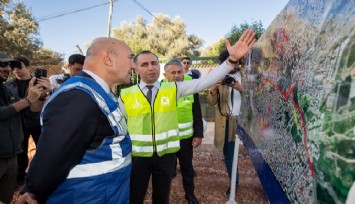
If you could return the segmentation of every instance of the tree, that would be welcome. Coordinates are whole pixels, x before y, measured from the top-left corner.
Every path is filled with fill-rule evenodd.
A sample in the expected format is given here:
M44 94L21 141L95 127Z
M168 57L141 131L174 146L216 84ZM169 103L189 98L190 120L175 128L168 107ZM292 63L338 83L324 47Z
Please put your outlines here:
M58 53L46 48L41 48L35 53L31 59L32 64L37 65L56 65L62 62L63 62L63 60L62 56Z
M42 50L42 43L39 36L38 29L38 24L33 17L31 12L22 2L16 3L12 3L11 0L0 0L0 26L1 24L0 33L0 43L1 51L3 51L14 56L20 56L20 55L28 57L30 60L35 59L41 59L39 58L47 59L48 57L52 57L51 61L55 62L62 61L60 54L52 51L48 49ZM45 55L40 55L43 53Z
M194 35L186 35L186 26L182 19L178 17L172 19L168 16L164 14L156 14L151 23L147 24L141 16L137 16L134 22L125 22L118 28L113 28L113 37L114 37L123 41L129 45L134 53L137 53L143 50L150 50L155 53L159 57L165 57L170 58L186 56L199 56L200 54L197 50L202 46L203 40Z
M231 44L233 44L238 41L238 40L244 31L250 28L253 29L256 34L256 39L259 39L265 30L262 25L261 21L256 21L249 24L248 23L240 24L238 28L238 26L234 25L229 33L226 35L229 40ZM205 49L204 54L204 55L209 56L218 56L220 52L227 48L226 47L223 39L218 40L220 41L214 43L210 46Z

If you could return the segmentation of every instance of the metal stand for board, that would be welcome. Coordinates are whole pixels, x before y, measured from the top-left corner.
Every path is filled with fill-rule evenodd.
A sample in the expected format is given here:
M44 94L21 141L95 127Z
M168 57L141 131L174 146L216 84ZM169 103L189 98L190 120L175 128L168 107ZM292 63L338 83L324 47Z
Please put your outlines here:
M240 140L237 134L236 137L236 138L234 150L233 162L232 169L231 188L229 200L225 203L228 204L237 204L236 200L235 199L236 181L237 168L238 162L238 156L239 150Z

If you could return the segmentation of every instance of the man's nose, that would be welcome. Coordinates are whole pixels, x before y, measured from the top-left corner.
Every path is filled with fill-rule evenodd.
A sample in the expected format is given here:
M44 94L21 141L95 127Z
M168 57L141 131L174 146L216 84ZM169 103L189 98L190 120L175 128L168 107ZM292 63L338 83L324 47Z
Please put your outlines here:
M150 64L148 66L148 70L154 70L154 65Z

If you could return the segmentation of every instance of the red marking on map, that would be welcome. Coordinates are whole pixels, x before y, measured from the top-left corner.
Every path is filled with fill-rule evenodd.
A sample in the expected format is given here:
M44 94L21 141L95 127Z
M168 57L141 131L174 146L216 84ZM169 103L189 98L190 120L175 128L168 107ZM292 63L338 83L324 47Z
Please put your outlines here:
M301 120L301 124L304 134L304 142L306 150L307 157L310 170L312 176L314 176L314 171L313 166L311 160L309 148L308 146L307 135L306 127L305 122L304 115L301 109L294 99L294 86L292 85L284 92L279 86L268 80L264 80L261 86L258 90L259 91L261 91L266 85L270 85L271 86L281 93L286 101L288 100L291 95L292 98L293 106L296 108L300 116ZM268 108L268 114L270 110L270 105ZM264 118L266 116L265 114Z
M283 38L280 44L276 46L277 49L281 49L283 47L283 43L290 41L289 40L288 36L285 34L285 29L282 28L281 32L283 37Z

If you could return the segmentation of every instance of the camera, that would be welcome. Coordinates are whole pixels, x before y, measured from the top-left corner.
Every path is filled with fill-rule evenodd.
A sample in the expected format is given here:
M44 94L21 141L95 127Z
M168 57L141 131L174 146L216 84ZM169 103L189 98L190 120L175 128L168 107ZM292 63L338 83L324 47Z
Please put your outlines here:
M47 77L47 70L46 69L36 68L34 73L36 78ZM37 83L37 79L34 84L35 86Z
M236 81L232 76L228 75L227 74L223 80L223 85L232 86L236 83Z
M60 85L64 83L64 82L70 78L70 75L68 74L64 74L63 78L59 79L56 79L56 82Z
M47 70L45 69L44 69L39 68L35 69L35 77L38 78L43 77L47 77Z

